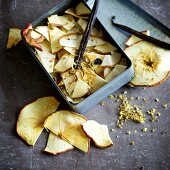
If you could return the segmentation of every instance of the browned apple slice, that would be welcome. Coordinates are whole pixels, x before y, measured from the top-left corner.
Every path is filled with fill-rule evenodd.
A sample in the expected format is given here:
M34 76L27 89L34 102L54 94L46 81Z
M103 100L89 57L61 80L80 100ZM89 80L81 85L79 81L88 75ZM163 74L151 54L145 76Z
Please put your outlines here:
M38 55L38 58L47 71L49 73L53 73L55 61L56 55L51 53L51 47L50 43L46 40L44 41L40 43L39 43L42 48L42 51L40 51L36 49L35 49Z
M111 44L107 42L107 43L99 45L95 45L97 46L93 49L98 53L103 54L110 54L115 51L117 50L117 48Z
M51 114L56 111L59 105L59 102L53 97L42 97L44 98L40 98L30 104L26 105L20 112L17 122L16 127L17 132L22 139L26 141L29 145L33 145L34 146L38 138L43 130L43 124L46 118Z
M127 48L126 48L125 52L129 57L131 60L135 71L135 75L131 82L132 85L137 86L155 86L160 84L167 79L170 74L170 64L166 64L169 63L170 63L170 50L166 50L158 47L150 43L145 41L141 41Z
M95 121L93 120L90 120L86 121L86 122L82 124L82 128L84 132L85 132L87 136L91 138L96 146L100 148L107 148L112 146L113 144L113 143L109 135L108 129L106 125L101 125Z
M82 2L81 2L76 6L75 11L75 13L78 15L89 15L91 12L89 8Z
M59 40L60 45L63 46L70 47L78 49L80 44L81 38L82 40L82 35L76 34L69 34L62 36ZM87 46L88 47L99 45L101 45L105 43L105 41L100 38L94 36L90 36Z
M126 70L127 66L125 66L117 64L113 69L107 76L107 77L104 79L108 82L112 80L116 77L118 76Z
M54 155L64 153L70 150L73 150L74 148L73 146L58 136L51 132L50 131L47 144L45 149L43 150L46 152Z
M61 138L65 140L72 145L78 148L84 152L88 152L89 150L89 138L86 136L81 127L81 124L87 121L87 119L83 116L79 114L70 111L62 110L54 113L46 119L45 124L44 122L44 127L47 128L56 135L61 137Z
M55 71L58 72L64 72L69 69L73 67L74 61L74 56L73 56L70 54L64 54L57 63L54 68Z
M78 15L75 13L75 9L74 8L70 8L66 10L65 13L68 14L69 14L77 18L88 19L90 18L87 16L82 16Z
M49 27L47 26L38 26L35 28L35 32L36 31L41 34L49 41Z
M14 46L15 46L22 40L21 35L21 29L15 28L10 28L9 31L8 39L6 48L9 49L13 47Z
M56 27L52 27L54 28L49 30L49 34L51 46L52 53L56 53L62 49L63 48L62 45L60 45L58 41L59 41L59 38L63 36L65 33L58 28Z
M130 46L138 42L139 42L143 40L139 38L134 35L131 35L131 36L125 44L128 46ZM149 30L141 32L142 33L146 35L150 36L150 31Z

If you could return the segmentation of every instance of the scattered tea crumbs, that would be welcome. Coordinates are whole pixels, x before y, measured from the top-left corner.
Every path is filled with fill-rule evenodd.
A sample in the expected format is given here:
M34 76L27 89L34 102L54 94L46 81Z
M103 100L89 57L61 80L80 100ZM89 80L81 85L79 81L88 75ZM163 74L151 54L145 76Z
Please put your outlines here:
M150 121L153 122L158 121L158 119L156 118L158 118L155 114L157 113L158 116L161 114L155 110L157 109L152 109L146 112L151 116L151 117Z
M119 117L117 121L117 127L122 128L125 121L128 120L132 120L140 123L144 123L145 121L145 116L142 111L143 110L140 110L138 106L134 105L131 105L128 100L126 96L122 95L120 95L117 97L121 100L121 104L118 109L119 111Z

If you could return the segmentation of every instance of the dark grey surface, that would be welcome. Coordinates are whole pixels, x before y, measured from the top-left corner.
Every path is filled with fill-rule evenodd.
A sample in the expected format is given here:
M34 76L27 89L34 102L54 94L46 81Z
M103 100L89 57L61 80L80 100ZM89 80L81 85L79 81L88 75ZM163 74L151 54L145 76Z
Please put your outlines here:
M64 169L113 169L117 170L122 169L138 169L143 166L145 169L154 170L163 170L170 169L170 134L160 135L163 130L170 131L170 107L163 109L161 104L170 103L170 79L160 86L148 89L123 87L117 92L121 94L124 90L128 91L128 96L139 96L142 98L146 97L147 99L144 110L155 108L162 113L159 122L151 123L148 120L144 125L127 122L123 129L116 129L117 109L118 103L114 102L110 99L106 99L104 106L98 105L86 114L87 118L95 120L103 124L107 124L110 129L115 128L116 132L109 132L114 143L113 147L103 150L96 148L92 145L90 155L85 154L78 150L70 151L62 155L54 156L46 155L40 151L45 147L47 134L45 131L38 140L34 148L26 145L17 135L15 131L15 124L20 109L27 103L39 97L50 95L58 96L53 87L28 52L21 42L16 48L5 52L5 48L9 27L18 27L22 28L29 23L56 5L60 1L48 0L0 0L0 73L0 169ZM132 0L134 1L156 17L170 28L169 15L170 0ZM144 127L148 127L148 132L144 133L140 131ZM127 136L126 130L131 130L132 134ZM135 145L130 147L129 143L135 140ZM154 101L155 98L159 98L161 102L155 103ZM156 129L154 133L149 132L152 127ZM141 104L142 100L136 101L136 103ZM133 132L136 129L137 133Z

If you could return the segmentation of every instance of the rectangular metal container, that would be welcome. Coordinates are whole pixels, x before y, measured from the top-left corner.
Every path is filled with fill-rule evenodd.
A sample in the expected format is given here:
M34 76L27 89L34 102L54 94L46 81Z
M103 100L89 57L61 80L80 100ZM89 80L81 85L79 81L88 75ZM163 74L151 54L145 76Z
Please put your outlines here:
M132 79L134 75L134 72L131 61L129 59L124 53L120 47L113 38L107 30L106 28L105 30L105 25L100 22L100 18L99 20L97 19L96 23L103 31L109 42L116 46L119 51L122 55L122 56L127 58L128 63L128 67L124 72L101 88L86 98L81 102L77 104L73 104L68 101L60 89L55 83L51 77L47 72L34 53L34 49L30 46L23 40L27 48L28 48L32 55L39 64L44 71L45 73L48 77L55 87L65 100L68 105L75 111L84 114L91 108L98 103L104 99L109 95L124 85ZM33 28L34 28L39 25L42 25L47 23L47 17L51 15L56 14L62 15L66 9L77 5L80 1L78 0L63 0L63 1L51 10L43 15L32 23ZM87 1L87 4L91 7L92 4L91 1ZM107 18L105 19L111 22L111 18Z

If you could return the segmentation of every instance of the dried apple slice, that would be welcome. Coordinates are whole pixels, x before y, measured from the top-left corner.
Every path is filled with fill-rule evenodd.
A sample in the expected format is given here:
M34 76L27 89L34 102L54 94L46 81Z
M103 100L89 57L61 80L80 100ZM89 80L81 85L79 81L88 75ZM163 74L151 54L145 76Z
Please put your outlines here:
M33 29L31 22L30 24L28 24L26 28L22 31L22 35L25 36L28 31L28 30L32 29L31 30Z
M97 46L93 49L98 53L103 54L110 54L115 51L117 50L117 48L111 44L107 42L107 43L99 45L95 45Z
M72 145L78 148L84 152L88 152L89 150L89 138L86 136L81 127L81 124L87 121L87 119L83 116L79 114L70 111L64 110L60 111L58 111L49 116L46 120L44 124L44 127L47 128L56 135L61 137L61 138L65 140Z
M75 99L73 98L78 98L82 97L86 94L88 94L86 93L90 90L90 86L85 82L79 79L78 79L75 84L73 92L71 95L71 98Z
M90 18L87 16L82 16L78 15L75 13L75 9L74 8L70 8L66 10L65 13L68 14L69 14L77 18L88 19Z
M112 52L112 54L110 55L105 55L105 56L101 65L101 66L108 67L114 67L115 65L121 61L121 54L120 53Z
M76 49L74 48L68 47L64 47L65 50L72 55L76 55Z
M59 43L59 38L63 36L65 33L58 28L56 27L52 27L54 28L49 30L49 34L51 46L52 53L56 53L62 49L63 48Z
M160 84L166 80L170 74L170 64L167 63L170 63L170 50L166 50L158 47L148 42L144 41L141 41L137 43L127 48L126 48L125 52L129 57L131 60L135 71L135 75L131 82L130 83L135 86L155 86Z
M73 67L74 61L74 56L70 54L66 54L64 55L63 55L54 67L54 70L57 72L64 72L69 69Z
M38 26L35 28L35 32L36 31L41 34L49 41L49 27L47 26Z
M116 77L118 76L126 70L127 66L125 66L117 64L113 69L107 76L107 77L104 79L108 82L112 80Z
M54 155L64 153L70 150L72 150L75 148L72 145L67 142L51 132L49 134L47 145L45 149L44 150L44 151Z
M69 34L62 36L59 40L60 45L63 46L70 47L78 49L80 44L81 38L82 40L82 35L76 34ZM94 36L90 36L87 46L88 47L99 45L105 44L105 41L100 38Z
M66 17L64 16L59 16L56 14L54 15L50 15L52 16L48 17L48 21L49 23L54 25L57 26L61 26L66 25L68 21Z
M82 2L81 2L76 6L75 11L75 13L78 15L89 15L91 12L89 8Z
M26 105L20 112L17 122L16 127L17 132L22 139L26 141L29 145L33 145L34 146L38 138L43 130L43 123L48 116L57 110L59 103L54 97L42 97L44 98L40 98L30 104Z
M130 46L140 41L141 41L143 40L139 38L134 35L131 35L131 36L125 44L128 46ZM146 35L150 36L150 31L149 30L141 32L142 33Z
M104 74L103 72L104 75L104 78L106 78L112 70L110 67L106 67L104 70Z
M40 51L36 49L35 49L38 55L38 58L47 71L49 73L53 73L54 66L55 62L56 55L51 53L51 47L50 43L46 40L44 41L40 43L39 43L42 48L42 51Z
M100 148L107 148L112 146L113 144L113 143L109 135L108 129L106 125L101 125L95 121L93 120L90 120L86 121L86 122L82 124L82 128L84 132L85 132L87 136L91 138L96 146Z
M71 15L64 15L64 16L67 20L67 24L63 25L63 29L64 28L69 31L70 30L74 28L76 24L74 17Z
M21 35L21 29L15 28L10 28L9 31L8 39L6 48L9 49L10 49L14 46L15 46L22 40Z

